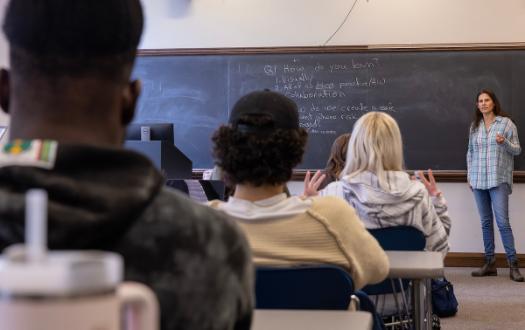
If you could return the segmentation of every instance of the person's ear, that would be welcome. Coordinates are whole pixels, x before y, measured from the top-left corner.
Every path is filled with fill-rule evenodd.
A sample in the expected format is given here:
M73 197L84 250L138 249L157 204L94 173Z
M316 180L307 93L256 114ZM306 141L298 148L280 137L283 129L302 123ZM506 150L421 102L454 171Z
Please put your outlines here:
M9 112L9 106L10 90L9 71L6 69L0 69L0 107L7 115Z
M132 121L134 116L136 104L141 91L141 84L140 80L134 80L129 83L125 88L123 93L123 97L121 119L122 124L126 126Z

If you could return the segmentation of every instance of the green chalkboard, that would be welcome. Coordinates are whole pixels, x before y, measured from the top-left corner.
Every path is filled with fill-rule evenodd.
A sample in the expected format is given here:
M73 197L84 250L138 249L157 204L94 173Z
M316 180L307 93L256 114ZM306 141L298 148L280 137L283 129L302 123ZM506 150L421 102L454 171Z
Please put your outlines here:
M511 114L521 136L525 125L525 116L521 110L525 102L525 49L509 49L383 50L369 50L345 48L276 49L251 50L227 50L183 52L177 51L145 51L138 57L133 75L143 81L143 92L139 102L135 121L172 122L175 128L175 143L193 162L194 168L209 168L213 166L210 137L217 127L227 121L229 110L239 97L251 91L266 88L279 91L296 101L300 109L301 125L309 130L309 140L305 157L299 169L324 168L331 144L337 135L351 131L354 121L364 113L374 110L387 112L398 120L403 136L407 169L466 170L465 158L469 126L473 111L476 92L482 88L491 88L498 95L504 109ZM525 170L525 161L523 155L516 158L516 169Z

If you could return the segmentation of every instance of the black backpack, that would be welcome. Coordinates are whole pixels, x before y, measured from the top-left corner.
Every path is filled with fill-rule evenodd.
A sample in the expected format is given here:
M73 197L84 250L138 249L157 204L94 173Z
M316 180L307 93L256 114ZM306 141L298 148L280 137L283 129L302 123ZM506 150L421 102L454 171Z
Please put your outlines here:
M432 298L432 302L433 312L440 317L448 317L456 315L459 306L458 302L454 293L453 285L445 278L441 279L432 279L431 284Z

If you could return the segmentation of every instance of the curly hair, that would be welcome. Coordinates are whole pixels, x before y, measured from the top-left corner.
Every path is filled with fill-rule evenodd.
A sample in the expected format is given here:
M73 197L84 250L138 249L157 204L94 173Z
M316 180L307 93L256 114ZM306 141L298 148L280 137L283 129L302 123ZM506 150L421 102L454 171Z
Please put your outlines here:
M293 168L301 162L307 140L307 132L303 128L295 129L273 129L270 121L263 117L244 116L238 125L223 125L215 132L212 138L213 144L213 154L216 165L223 169L227 183L231 185L246 183L256 186L260 186L266 184L275 185L284 183L291 179Z

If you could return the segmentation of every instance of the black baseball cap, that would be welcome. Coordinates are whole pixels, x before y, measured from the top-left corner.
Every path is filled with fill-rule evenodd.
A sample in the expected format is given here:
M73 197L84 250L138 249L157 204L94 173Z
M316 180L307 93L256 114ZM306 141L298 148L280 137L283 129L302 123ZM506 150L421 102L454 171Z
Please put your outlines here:
M296 103L289 98L279 93L265 89L265 90L252 92L240 98L233 107L232 111L230 115L229 122L235 128L242 126L244 131L256 131L261 130L258 128L246 128L243 122L243 118L250 117L264 117L269 118L270 126L261 129L299 129L299 123L298 109Z

